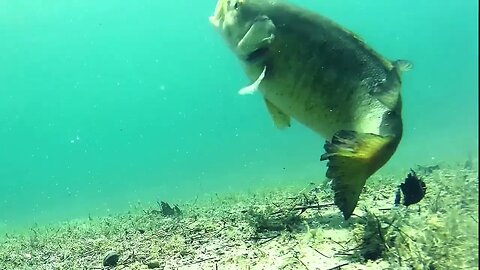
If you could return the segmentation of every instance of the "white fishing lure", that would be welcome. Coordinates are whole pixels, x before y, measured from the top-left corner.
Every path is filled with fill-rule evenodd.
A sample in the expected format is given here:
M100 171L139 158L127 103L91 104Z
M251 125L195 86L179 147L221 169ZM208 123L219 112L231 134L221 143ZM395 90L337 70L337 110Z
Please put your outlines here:
M264 79L266 70L266 66L265 66L262 72L256 80L251 84L239 90L238 94L243 95L252 94L258 90L258 87L263 79Z

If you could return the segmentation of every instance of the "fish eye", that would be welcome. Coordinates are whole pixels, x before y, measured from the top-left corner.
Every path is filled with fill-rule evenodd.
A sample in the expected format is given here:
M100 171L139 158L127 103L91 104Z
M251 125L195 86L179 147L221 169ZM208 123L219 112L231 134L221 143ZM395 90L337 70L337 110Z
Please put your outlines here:
M240 0L235 0L231 1L227 1L227 5L232 8L236 10L240 7L242 1Z

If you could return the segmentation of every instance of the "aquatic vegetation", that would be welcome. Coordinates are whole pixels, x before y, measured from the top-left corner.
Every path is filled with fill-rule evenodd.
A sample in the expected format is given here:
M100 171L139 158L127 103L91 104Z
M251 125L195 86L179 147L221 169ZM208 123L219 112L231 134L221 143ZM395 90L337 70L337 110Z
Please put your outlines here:
M407 236L398 238L397 246L403 258L418 262L417 268L440 269L464 268L478 265L478 221L474 218L478 216L478 179L476 175L460 169L457 173L443 171L439 171L435 174L428 177L432 181L439 181L439 185L433 185L430 191L430 197L432 204L423 204L416 212L410 211L399 212L401 219L397 225L398 231Z
M356 224L354 232L360 245L357 254L366 260L378 259L382 257L394 262L400 266L406 266L410 269L440 269L467 268L478 264L478 222L475 218L478 214L478 179L476 175L464 170L455 171L445 170L440 170L436 172L430 171L425 177L430 184L426 202L421 202L418 206L406 207L400 207L386 214L379 215L369 212L364 216L365 222Z
M393 206L395 190L405 177L405 171L398 175L377 176L366 186L363 200L352 218L346 221L336 211L332 203L332 196L327 182L309 184L303 189L299 187L265 190L244 194L216 195L206 200L178 204L181 215L161 215L161 203L153 206L139 206L124 214L98 218L89 218L45 226L34 226L28 233L4 236L0 241L0 269L102 269L107 252L115 251L116 269L216 269L265 269L333 269L340 266L344 269L443 269L471 268L478 265L478 184L477 171L456 166L442 166L436 170L417 172L428 188L424 198L418 204Z

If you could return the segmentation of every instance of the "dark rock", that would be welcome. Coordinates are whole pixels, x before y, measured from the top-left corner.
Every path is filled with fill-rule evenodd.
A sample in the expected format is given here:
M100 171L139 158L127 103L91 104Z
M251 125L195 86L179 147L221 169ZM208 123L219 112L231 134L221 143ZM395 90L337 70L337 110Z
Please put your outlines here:
M103 266L108 266L112 267L116 266L119 260L120 256L118 252L114 251L110 251L106 253L103 260Z
M151 260L153 261L149 261L147 264L147 267L150 269L158 268L162 268L160 266L160 262L156 260Z

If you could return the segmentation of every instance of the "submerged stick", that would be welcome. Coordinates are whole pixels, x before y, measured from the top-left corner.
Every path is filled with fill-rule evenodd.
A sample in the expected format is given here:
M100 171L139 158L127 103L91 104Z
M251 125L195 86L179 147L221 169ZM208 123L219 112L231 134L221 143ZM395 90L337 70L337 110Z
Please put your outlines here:
M281 235L280 233L276 235L267 239L266 240L259 243L259 245L262 245L273 240L274 239L280 236Z
M335 204L333 203L327 203L325 204L310 205L300 206L296 206L288 210L289 211L297 211L299 210L304 211L308 209L319 209L327 207L332 206ZM284 211L282 210L272 213L273 215L282 213Z
M349 264L349 262L348 262L346 263L345 263L335 266L331 268L325 269L328 270L333 270L340 269L340 268Z
M186 266L192 265L207 261L215 259L215 257L210 257L208 258L202 259L200 260L185 264L181 265L181 267Z
M470 213L470 217L477 223L478 223L477 219L472 215Z
M296 256L295 255L295 259L299 261L305 268L305 269L309 270L308 266L299 258Z
M319 254L327 258L331 258L331 257L324 254L313 247L311 246L309 246L309 247Z

